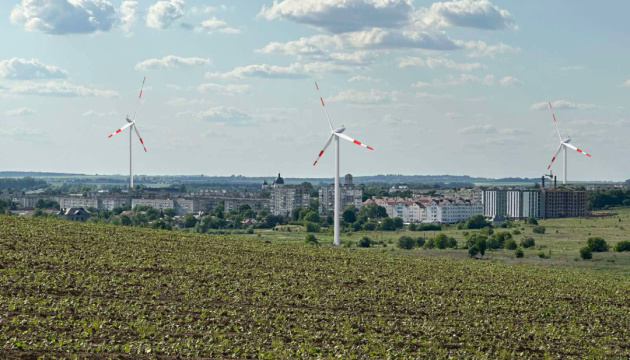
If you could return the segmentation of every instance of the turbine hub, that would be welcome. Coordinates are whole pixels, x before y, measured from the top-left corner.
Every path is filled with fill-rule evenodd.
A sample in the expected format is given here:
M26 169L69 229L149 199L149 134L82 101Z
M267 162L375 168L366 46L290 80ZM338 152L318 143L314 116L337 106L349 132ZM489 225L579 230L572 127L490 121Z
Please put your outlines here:
M346 128L342 125L342 126L334 130L335 133L342 133L344 132Z
M128 116L127 114L126 119L126 121L129 123L133 122Z

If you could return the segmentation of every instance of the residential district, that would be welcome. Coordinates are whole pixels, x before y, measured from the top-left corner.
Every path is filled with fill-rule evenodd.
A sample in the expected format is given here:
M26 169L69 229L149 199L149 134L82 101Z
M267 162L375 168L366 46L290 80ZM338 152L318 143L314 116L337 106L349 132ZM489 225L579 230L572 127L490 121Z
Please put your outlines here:
M558 186L555 181L546 182L543 176L541 185L526 187L463 188L434 191L408 189L405 185L392 186L389 190L390 195L402 192L414 195L409 197L375 197L364 199L362 187L353 183L353 176L348 173L340 184L341 209L351 206L358 208L373 203L384 208L389 217L401 217L404 223L438 223L451 224L463 221L474 215L483 215L490 220L533 218L587 217L586 191L598 189L596 185L586 186ZM289 186L279 174L270 184L266 180L258 191L201 190L192 193L153 189L140 193L112 193L104 191L54 196L16 191L3 191L0 196L14 203L14 212L25 214L34 209L39 200L53 201L59 204L58 214L74 220L85 221L90 215L90 210L112 210L116 208L146 206L163 211L171 208L177 216L209 212L222 202L224 211L236 210L242 205L248 205L254 212L265 210L274 215L289 216L294 209L312 205L311 189L303 184ZM334 208L334 185L319 187L318 199L319 214L330 215Z

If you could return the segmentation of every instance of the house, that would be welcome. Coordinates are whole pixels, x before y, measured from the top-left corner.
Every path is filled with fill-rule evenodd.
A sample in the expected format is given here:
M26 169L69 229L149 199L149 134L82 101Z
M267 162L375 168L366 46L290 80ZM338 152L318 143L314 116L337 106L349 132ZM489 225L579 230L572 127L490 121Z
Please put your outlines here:
M83 208L66 208L58 212L57 215L61 217L65 217L67 220L85 222L91 217L91 213Z

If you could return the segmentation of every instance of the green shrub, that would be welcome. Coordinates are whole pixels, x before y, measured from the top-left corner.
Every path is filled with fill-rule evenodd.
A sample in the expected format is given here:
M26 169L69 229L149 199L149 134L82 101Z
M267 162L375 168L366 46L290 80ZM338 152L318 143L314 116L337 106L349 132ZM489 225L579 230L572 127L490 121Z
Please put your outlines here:
M448 247L449 237L446 235L442 233L436 236L434 240L435 246L436 248L441 249L445 249Z
M466 221L466 223L465 228L470 229L482 229L485 227L490 227L491 225L485 218L483 215L476 215L469 217Z
M538 223L536 219L537 218L531 217L530 216L527 220L527 223L530 225L538 225Z
M490 250L495 250L501 248L501 244L499 242L496 238L492 237L487 242L487 248Z
M617 252L621 252L630 251L630 241L619 241L614 247L614 251Z
M593 252L605 252L609 250L609 246L608 245L604 239L600 237L592 237L587 239L587 247Z
M312 234L308 234L305 239L306 244L315 245L319 245L319 243L316 237Z
M419 247L423 247L425 244L425 239L422 237L418 237L416 240L416 246Z
M592 258L592 252L589 247L584 247L580 249L580 257L585 260L593 259Z
M412 223L408 226L408 230L411 231L417 231L417 225L414 223Z
M468 252L470 257L474 258L479 252L479 248L478 250L477 246L473 246L471 247L470 247Z
M408 236L401 236L398 240L397 246L402 249L410 250L411 249L416 245L416 241L412 238Z
M515 240L514 239L510 239L504 242L504 249L510 250L514 250L518 248L518 246Z
M521 233L522 232L517 229L516 229L514 230L513 230L512 234L515 235L520 235Z
M522 249L520 248L516 248L515 251L515 256L518 258L522 258L524 257L524 253Z
M458 243L456 239L454 237L450 237L448 241L448 247L454 249L458 247Z
M371 241L369 237L365 236L358 242L357 246L363 248L367 248L371 247Z
M307 221L305 228L306 226L306 232L319 232L320 230L320 225L316 223L308 222Z
M481 233L489 236L494 234L494 230L491 227L487 226L480 230Z
M540 251L538 254L539 258L544 259L549 259L551 257L551 253L549 252L548 254L543 251Z
M520 246L524 248L529 248L535 246L535 239L531 237L524 237L520 242Z
M532 230L535 233L540 234L544 234L546 230L547 229L543 226L534 226Z
M440 231L442 230L442 226L440 224L428 223L421 223L417 230L420 231Z

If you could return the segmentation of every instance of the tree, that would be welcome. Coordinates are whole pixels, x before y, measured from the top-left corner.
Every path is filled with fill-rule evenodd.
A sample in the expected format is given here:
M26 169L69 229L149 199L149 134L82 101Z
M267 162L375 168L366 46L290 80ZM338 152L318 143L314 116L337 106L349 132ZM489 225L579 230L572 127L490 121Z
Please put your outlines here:
M399 248L409 250L411 249L416 245L416 241L412 238L408 236L401 236L398 240L397 245Z
M130 226L132 225L132 221L130 217L127 215L122 215L120 219L121 219L121 224L125 226Z
M520 248L516 248L515 251L515 256L518 258L522 258L524 257L524 253L522 249Z
M370 203L361 207L359 211L359 217L362 218L364 217L370 219L376 219L385 218L388 216L385 208L378 205L374 203Z
M40 199L36 202L35 207L37 209L57 208L59 208L60 207L59 203L53 200L49 199Z
M163 210L164 215L169 216L167 217L172 217L176 216L176 213L174 209L172 209L168 208Z
M357 219L356 215L358 211L355 206L349 206L344 209L344 210L342 214L342 217L345 222L349 224L355 223Z
M184 222L183 224L184 228L194 228L197 223L197 220L194 215L190 214L186 214L184 218Z
M478 240L476 246L478 249L482 257L485 255L485 251L487 248L487 246L486 239L483 239L483 238Z
M414 223L410 223L409 227L408 225L408 230L411 231L417 231L417 225Z
M404 223L402 218L398 217L397 217L393 219L394 221L395 230L396 229L402 229L404 227Z
M591 237L587 239L587 247L593 252L605 252L609 250L609 246L608 245L604 239L600 237Z
M310 211L304 218L305 221L314 223L318 223L322 220L321 219L319 215L316 211Z
M530 217L527 219L527 223L530 225L538 225L538 221L534 217Z
M388 217L388 218L383 219L380 225L381 230L388 231L392 231L396 230L396 224L394 220L394 219Z
M473 216L472 216L467 219L465 227L468 229L481 229L485 227L491 227L491 224L487 221L483 215L475 215Z
M470 257L475 258L478 253L479 253L479 248L478 250L477 246L474 246L470 247L468 252Z
M307 232L318 232L320 231L320 227L318 223L307 222L305 226Z
M518 246L515 240L513 239L509 239L505 241L503 245L504 249L510 250L514 250L518 248Z
M187 188L185 184L181 184L179 188L179 192L181 193L185 193L187 192Z
M588 246L587 246L580 249L580 257L585 260L589 260L592 259L592 252Z

